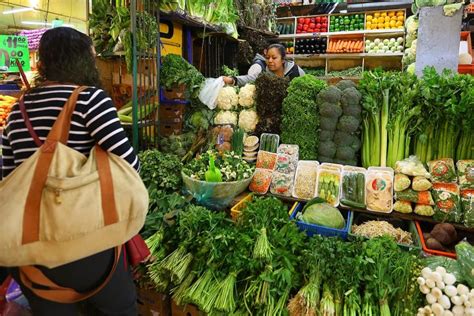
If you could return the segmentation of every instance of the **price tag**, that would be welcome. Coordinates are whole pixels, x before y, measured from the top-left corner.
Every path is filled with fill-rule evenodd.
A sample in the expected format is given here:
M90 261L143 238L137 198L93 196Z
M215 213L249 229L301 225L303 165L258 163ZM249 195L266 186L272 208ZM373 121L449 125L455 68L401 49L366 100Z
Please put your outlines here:
M16 63L16 60L19 60L22 66L24 71L30 71L30 58L29 54L28 41L26 36L0 35L0 72L18 72L19 70Z

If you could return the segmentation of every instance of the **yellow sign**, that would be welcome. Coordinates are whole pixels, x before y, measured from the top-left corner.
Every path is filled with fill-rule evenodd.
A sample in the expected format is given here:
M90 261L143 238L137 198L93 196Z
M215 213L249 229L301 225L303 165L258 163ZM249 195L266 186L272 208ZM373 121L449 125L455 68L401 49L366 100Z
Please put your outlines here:
M161 21L160 26L160 40L163 46L161 46L161 55L164 56L168 54L176 54L182 56L183 52L183 29L182 25L175 22Z

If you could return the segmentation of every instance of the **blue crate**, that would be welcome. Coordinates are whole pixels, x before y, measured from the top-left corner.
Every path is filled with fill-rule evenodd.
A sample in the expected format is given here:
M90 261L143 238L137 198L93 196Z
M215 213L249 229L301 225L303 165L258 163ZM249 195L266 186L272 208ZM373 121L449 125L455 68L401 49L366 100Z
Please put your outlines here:
M342 229L337 229L311 224L305 223L301 221L296 221L297 226L303 231L310 237L316 234L329 237L339 237L346 240L348 236L353 215L353 212L348 210L340 210L345 220L345 227ZM300 202L296 202L293 207L291 213L290 219L295 219L297 213L303 209L305 203Z

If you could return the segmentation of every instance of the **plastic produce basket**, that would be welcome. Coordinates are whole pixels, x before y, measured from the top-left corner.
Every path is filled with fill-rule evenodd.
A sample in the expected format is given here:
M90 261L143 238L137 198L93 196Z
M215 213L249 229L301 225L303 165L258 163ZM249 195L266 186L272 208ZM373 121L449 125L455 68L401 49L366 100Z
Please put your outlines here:
M381 220L386 221L393 225L396 228L400 228L412 234L413 245L409 245L400 243L397 243L400 247L407 250L416 249L421 251L422 247L420 236L414 221L404 220L384 217L380 217L373 215L357 213L352 218L349 233L349 239L362 238L352 233L352 229L353 225L359 225L367 221L376 220Z
M235 205L231 208L231 217L234 222L237 221L238 217L239 217L242 210L242 209L246 207L247 203L251 202L253 199L253 193L250 193L241 200Z
M300 230L305 231L307 235L311 237L316 234L329 237L339 237L343 239L347 239L350 227L352 220L353 212L348 210L340 210L345 220L345 227L342 229L336 229L317 225L305 223L297 220L296 223ZM301 202L295 202L295 203L290 211L290 219L295 219L298 212L302 210L305 204Z
M431 230L435 224L423 223L416 221L415 224L421 241L422 249L425 253L438 256L443 256L455 259L457 258L457 256L455 252L449 252L431 249L427 247L426 242L423 236L423 232L427 232L431 231Z

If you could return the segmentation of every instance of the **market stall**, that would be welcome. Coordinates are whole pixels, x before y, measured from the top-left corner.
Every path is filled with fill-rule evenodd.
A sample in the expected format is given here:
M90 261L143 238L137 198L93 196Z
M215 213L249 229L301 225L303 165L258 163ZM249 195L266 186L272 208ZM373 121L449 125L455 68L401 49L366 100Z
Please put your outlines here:
M420 76L415 75L415 67L422 57L417 51L418 40L426 36L419 12L437 5L448 19L464 8L461 3L423 0L367 7L338 1L291 6L265 1L161 1L158 7L149 1L118 1L109 9L109 0L100 0L92 7L91 32L102 59L101 75L109 80L119 119L133 141L141 163L140 175L148 190L150 201L146 222L140 233L151 251L151 259L134 267L139 315L266 315L389 316L474 315L474 78L466 70L472 61L471 34L455 32L460 52L454 58L459 71L436 71L437 63L425 68ZM285 45L287 58L303 68L307 74L290 79L264 70L256 79L241 86L225 85L221 76L236 77L245 46L238 33L265 36ZM16 100L0 96L0 125L3 105L8 110ZM255 11L263 16L257 22ZM244 11L250 5L254 13Z

